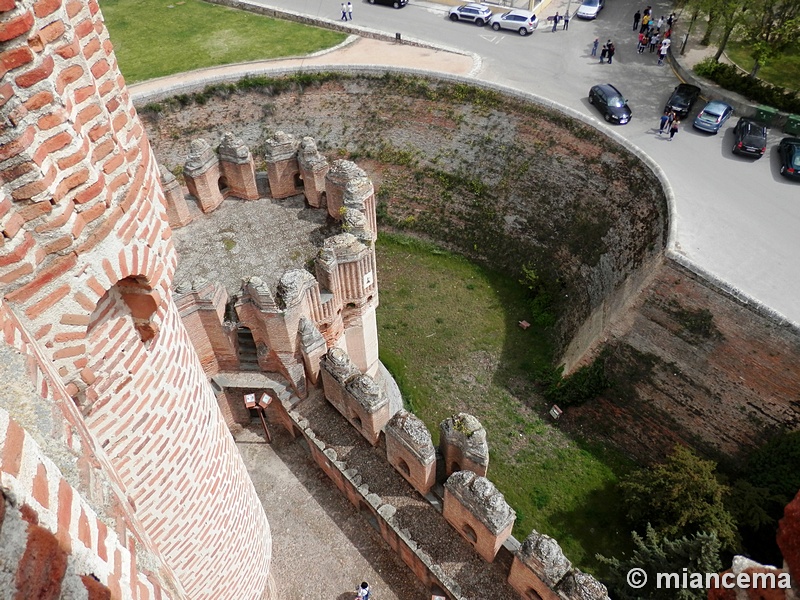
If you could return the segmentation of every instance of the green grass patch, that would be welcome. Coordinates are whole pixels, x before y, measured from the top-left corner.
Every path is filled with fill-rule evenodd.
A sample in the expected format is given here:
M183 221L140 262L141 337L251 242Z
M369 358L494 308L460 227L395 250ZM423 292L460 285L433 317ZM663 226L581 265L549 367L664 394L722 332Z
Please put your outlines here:
M800 43L759 69L758 77L771 84L791 90L800 91ZM752 70L754 63L750 50L750 46L739 42L729 42L725 50L728 57L741 68L748 72Z
M206 67L246 61L304 55L336 45L345 39L345 34L288 21L283 21L207 3L197 0L172 1L168 0L101 0L101 7L115 50L120 69L129 83Z
M521 319L531 322L528 290L516 280L484 268L427 243L403 236L381 234L377 247L381 292L380 307L377 312L381 358L397 380L409 408L425 422L437 443L439 422L461 410L477 416L486 429L491 453L489 476L518 513L514 534L521 540L534 528L557 538L570 560L583 568L597 573L596 552L616 556L629 549L629 530L622 524L615 481L632 466L613 452L570 439L545 417L547 402L540 397L537 374L547 371L552 360L545 330L535 325L525 331L517 325Z

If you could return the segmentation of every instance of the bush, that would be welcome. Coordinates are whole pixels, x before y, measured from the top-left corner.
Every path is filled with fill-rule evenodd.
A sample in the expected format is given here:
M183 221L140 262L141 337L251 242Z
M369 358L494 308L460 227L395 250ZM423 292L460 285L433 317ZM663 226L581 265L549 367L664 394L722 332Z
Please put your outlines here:
M760 80L741 73L735 66L716 62L710 57L695 65L694 72L698 75L713 81L724 88L738 93L755 102L773 107L784 112L800 113L800 96L795 92L782 88L766 84Z

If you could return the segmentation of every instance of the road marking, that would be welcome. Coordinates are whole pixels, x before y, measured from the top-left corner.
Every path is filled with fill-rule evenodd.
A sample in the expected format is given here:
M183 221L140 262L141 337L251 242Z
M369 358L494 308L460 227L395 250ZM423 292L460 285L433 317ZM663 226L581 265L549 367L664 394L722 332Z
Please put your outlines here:
M498 44L500 43L505 36L493 35L487 35L481 34L480 37L485 40L491 43Z

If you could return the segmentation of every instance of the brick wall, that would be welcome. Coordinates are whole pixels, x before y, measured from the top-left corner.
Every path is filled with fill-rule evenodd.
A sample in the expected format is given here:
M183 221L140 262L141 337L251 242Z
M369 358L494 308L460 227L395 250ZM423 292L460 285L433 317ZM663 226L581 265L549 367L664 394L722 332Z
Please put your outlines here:
M110 465L144 529L172 567L188 598L220 597L259 598L267 584L271 544L267 521L176 310L170 287L176 263L157 167L126 90L96 0L4 0L0 5L0 291L8 307L61 379L66 393L81 407L89 433L110 459Z

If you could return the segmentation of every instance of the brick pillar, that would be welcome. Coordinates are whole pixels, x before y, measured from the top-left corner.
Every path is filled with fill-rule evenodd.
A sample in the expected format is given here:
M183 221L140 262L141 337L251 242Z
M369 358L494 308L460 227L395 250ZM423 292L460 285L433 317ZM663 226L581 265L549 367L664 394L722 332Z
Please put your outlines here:
M277 199L285 198L297 194L296 179L300 174L297 156L298 144L293 135L278 131L273 138L268 139L265 146L267 169L271 197Z
M471 470L479 475L485 476L488 470L489 454L485 430L476 417L465 413L461 413L447 419L440 424L440 449L445 465L445 473L446 477L459 470Z
M385 428L387 461L418 491L424 495L428 493L435 483L436 471L436 463L435 452L430 433L425 425L419 418L405 410L401 409L390 419Z
M508 582L523 598L538 597L544 600L562 600L554 590L559 583L570 570L572 566L570 561L565 557L562 550L557 541L547 535L541 534L534 530L524 541L515 556L508 577Z
M345 386L347 392L348 416L350 421L373 446L378 444L381 432L391 416L389 409L389 404L379 387L369 375L362 374L348 380Z
M301 176L303 180L303 191L309 205L316 208L322 208L326 207L325 178L329 169L328 161L318 150L313 137L304 137L301 142L298 157L298 163Z
M207 213L216 209L222 202L224 198L220 188L220 169L218 157L205 139L192 140L190 147L190 152L184 167L184 177L190 193L195 197L203 212Z
M345 187L342 201L345 207L361 212L366 219L367 229L369 230L370 240L374 242L377 238L376 203L374 189L372 182L363 170L357 167L357 171L353 171L350 178L347 182Z
M503 495L489 480L470 471L460 471L450 476L444 485L445 493L443 503L443 516L473 547L480 556L488 562L492 562L503 543L510 536L516 516L515 512L506 502Z
M166 202L166 210L169 223L173 229L186 225L192 221L192 216L182 188L173 174L161 165L160 170L160 179Z
M360 373L352 362L346 352L340 348L333 347L329 349L320 362L324 394L326 399L345 417L349 419L348 400L345 390L345 383Z
M225 312L228 295L224 287L220 284L200 280L189 285L181 285L176 288L174 297L183 324L186 329L206 375L211 376L221 371L235 370L239 365L232 339L232 328L225 323Z
M372 187L371 183L365 172L352 161L339 159L334 161L325 177L325 184L328 214L336 220L342 220L342 209L345 205L345 196L349 185L353 182L353 186L348 195L348 201L357 209L359 193L365 192L364 186Z
M309 318L301 317L299 325L299 329L301 345L301 349L307 377L312 385L316 385L319 379L320 361L324 355L327 349L325 341L319 330Z
M236 138L232 132L226 132L223 136L218 152L221 171L229 190L229 195L246 200L255 200L260 197L256 183L255 166L251 152L241 139Z

